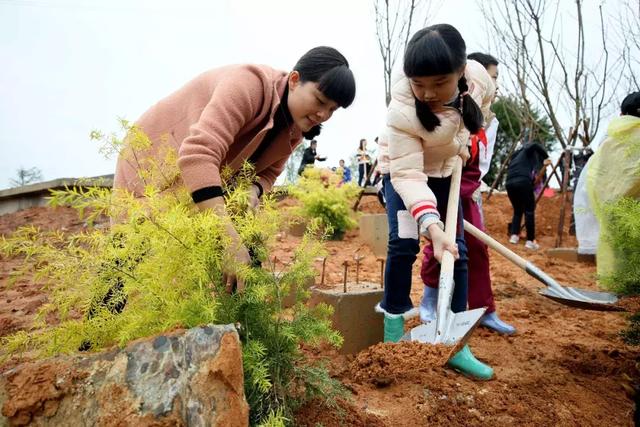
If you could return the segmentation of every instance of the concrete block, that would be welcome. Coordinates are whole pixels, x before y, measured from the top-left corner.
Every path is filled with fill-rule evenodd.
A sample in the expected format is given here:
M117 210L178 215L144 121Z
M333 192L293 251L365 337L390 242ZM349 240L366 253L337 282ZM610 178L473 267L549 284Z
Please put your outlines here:
M595 264L596 260L595 255L591 254L579 254L576 248L554 248L546 250L546 253L551 257L558 258L566 261L573 262L582 262L586 263Z
M319 303L325 303L335 308L332 320L333 328L340 332L344 339L343 347L339 350L343 354L352 354L360 351L383 340L383 315L374 311L375 305L381 301L383 296L383 289L377 284L366 282L357 283L347 283L347 293L343 292L343 286L338 289L313 289L310 303L313 307Z
M360 239L371 248L374 254L378 257L386 257L387 253L388 237L389 231L387 218L386 214L365 214L360 217Z

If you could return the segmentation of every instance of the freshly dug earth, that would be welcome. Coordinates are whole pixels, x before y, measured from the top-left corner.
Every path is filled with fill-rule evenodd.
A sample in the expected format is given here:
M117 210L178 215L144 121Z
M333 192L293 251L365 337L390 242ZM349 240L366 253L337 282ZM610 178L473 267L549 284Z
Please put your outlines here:
M349 375L352 380L361 384L371 383L379 387L384 387L394 382L415 376L424 371L432 371L443 366L451 356L452 349L445 346L436 345L436 346L414 342L402 342L397 344L387 343L381 343L360 352L350 364Z
M442 359L447 356L437 348L415 343L379 344L356 355L342 356L332 349L304 350L309 358L329 357L330 372L352 392L351 398L338 403L339 409L325 408L320 401L308 404L297 413L296 421L298 425L353 426L480 425L502 426L513 425L587 425L618 426L633 425L634 403L630 387L639 383L638 365L640 349L624 344L618 335L626 326L627 313L583 311L560 305L537 294L544 286L496 253L491 252L491 272L498 315L517 328L517 335L505 337L480 328L475 331L469 343L475 355L495 369L495 379L487 382L473 381L444 366ZM574 263L548 257L544 251L554 246L561 198L543 198L538 207L536 221L540 250L535 253L507 243L506 225L511 219L511 208L506 195L496 194L484 206L487 232L542 269L563 284L588 289L597 289L594 265ZM0 336L29 327L37 308L46 301L46 294L28 277L8 287L11 273L20 261L16 259L0 259L0 329ZM342 287L344 261L349 261L349 281L355 281L355 257L360 255L360 281L380 282L380 265L370 249L360 241L357 229L346 233L345 241L331 241L326 244L328 254L324 287ZM70 209L34 208L14 214L0 216L0 234L9 234L20 224L38 224L52 228L66 228L70 233L82 230L85 226ZM274 253L278 259L287 262L300 239L281 232ZM420 300L423 286L419 278L420 255L414 266L414 277L411 297L416 305ZM362 212L383 213L374 197L365 197L361 206ZM636 298L623 299L621 304L631 310L640 309L640 301ZM575 238L564 234L562 246L575 246ZM407 329L417 324L415 320L407 325ZM570 221L568 208L565 229ZM293 205L286 199L282 204ZM318 273L322 263L317 261Z

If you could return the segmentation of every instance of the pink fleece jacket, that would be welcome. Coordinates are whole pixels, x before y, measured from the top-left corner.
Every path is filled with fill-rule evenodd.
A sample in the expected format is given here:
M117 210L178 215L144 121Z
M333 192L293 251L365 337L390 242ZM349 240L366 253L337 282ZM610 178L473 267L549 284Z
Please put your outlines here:
M206 187L221 186L220 171L225 165L236 171L256 150L273 124L274 115L278 108L287 83L287 73L264 65L232 65L210 70L200 75L172 94L158 102L143 114L136 124L151 140L151 148L142 152L136 152L135 158L125 149L118 160L113 187L126 189L138 196L143 196L145 180L141 179L139 171L145 160L162 161L168 149L177 152L180 174L170 182L164 182L159 185L161 190L183 183L192 192ZM279 133L255 162L255 170L259 181L265 192L270 190L275 180L283 170L287 159L302 139L301 131L291 122L289 129Z

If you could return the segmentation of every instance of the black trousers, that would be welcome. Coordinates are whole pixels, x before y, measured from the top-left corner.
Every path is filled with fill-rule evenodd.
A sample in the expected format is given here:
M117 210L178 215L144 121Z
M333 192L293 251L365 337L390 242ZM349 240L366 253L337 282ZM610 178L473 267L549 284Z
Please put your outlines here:
M370 184L367 179L367 175L370 169L371 165L368 163L360 163L358 166L359 177L358 182L358 186L362 187L366 187Z
M507 183L506 187L508 196L513 208L513 214L510 231L510 234L520 235L522 217L524 214L525 220L525 224L527 236L527 240L535 241L535 200L533 183L525 181L518 181L520 182Z

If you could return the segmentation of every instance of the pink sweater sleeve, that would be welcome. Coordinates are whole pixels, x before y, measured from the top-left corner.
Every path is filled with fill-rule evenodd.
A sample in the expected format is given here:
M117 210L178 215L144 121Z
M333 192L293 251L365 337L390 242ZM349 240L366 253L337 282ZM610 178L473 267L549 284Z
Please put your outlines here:
M190 127L189 135L182 143L179 150L178 164L186 187L192 192L207 187L221 185L220 168L234 139L245 124L254 118L263 107L265 89L262 78L253 70L249 68L239 68L218 83L208 103L202 112L198 121Z
M265 193L271 190L276 179L281 174L285 167L287 161L289 156L279 159L272 164L266 169L258 174L258 181L262 187Z

